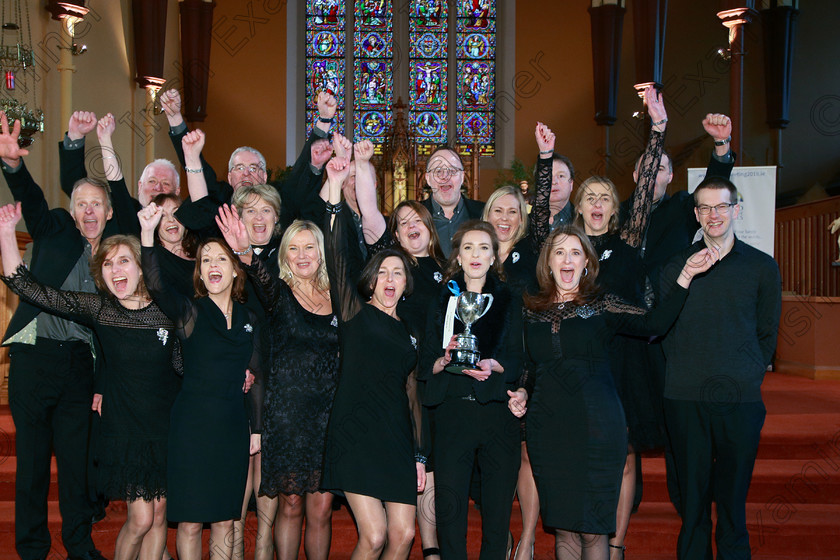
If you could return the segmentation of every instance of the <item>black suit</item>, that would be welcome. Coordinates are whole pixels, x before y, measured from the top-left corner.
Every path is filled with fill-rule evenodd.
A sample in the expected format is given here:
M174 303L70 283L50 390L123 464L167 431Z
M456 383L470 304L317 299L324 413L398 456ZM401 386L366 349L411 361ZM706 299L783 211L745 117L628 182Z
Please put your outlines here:
M23 560L45 558L50 550L50 537L47 524L47 501L50 478L50 453L53 446L58 466L59 502L62 518L62 540L70 556L84 555L95 548L90 535L92 510L86 495L86 465L93 378L93 360L89 343L36 338L35 344L12 343L10 349L9 400L16 431L16 549ZM64 209L50 210L41 190L23 164L15 174L2 171L15 200L21 202L24 220L34 243L30 269L40 282L60 289L82 255L87 243L80 233L72 216ZM5 338L17 334L42 311L36 307L21 301L11 320Z

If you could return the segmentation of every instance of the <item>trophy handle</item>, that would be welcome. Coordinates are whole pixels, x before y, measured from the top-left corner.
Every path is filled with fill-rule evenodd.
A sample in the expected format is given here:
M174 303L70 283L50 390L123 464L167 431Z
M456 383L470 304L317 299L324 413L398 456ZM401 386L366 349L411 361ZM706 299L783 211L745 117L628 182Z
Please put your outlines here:
M484 310L484 311L481 316L483 316L488 312L492 305L494 301L494 297L493 295L488 293L484 295L489 299L489 302Z

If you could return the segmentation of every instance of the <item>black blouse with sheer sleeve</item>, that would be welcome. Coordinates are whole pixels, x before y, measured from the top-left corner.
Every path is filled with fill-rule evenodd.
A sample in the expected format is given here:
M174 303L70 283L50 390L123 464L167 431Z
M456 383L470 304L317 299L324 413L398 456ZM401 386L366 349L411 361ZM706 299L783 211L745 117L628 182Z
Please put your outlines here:
M149 500L166 496L166 465L170 410L180 388L180 378L176 375L180 360L173 323L153 301L139 309L128 309L110 295L63 291L40 283L22 264L14 273L2 279L21 299L50 312L90 326L101 343L102 354L97 357L97 364L101 362L102 380L96 391L102 393L102 413L96 485L110 499L130 500L139 499Z
M640 253L641 243L651 214L656 179L664 143L664 132L652 131L641 164L637 187L633 194L631 214L618 231L597 236L589 236L599 255L600 270L598 280L606 292L615 294L624 300L640 306L644 305L645 281L645 273Z

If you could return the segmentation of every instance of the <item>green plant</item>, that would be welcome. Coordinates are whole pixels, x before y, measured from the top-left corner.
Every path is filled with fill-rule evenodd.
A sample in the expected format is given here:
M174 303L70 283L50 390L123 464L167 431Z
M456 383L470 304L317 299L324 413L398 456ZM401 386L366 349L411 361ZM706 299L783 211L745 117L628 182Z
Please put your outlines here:
M494 182L494 188L498 188L507 185L513 185L518 186L523 181L532 182L532 175L519 158L515 157L512 161L509 169L500 169Z
M285 177L291 172L293 166L283 167L269 168L267 171L267 182L280 182L284 181Z

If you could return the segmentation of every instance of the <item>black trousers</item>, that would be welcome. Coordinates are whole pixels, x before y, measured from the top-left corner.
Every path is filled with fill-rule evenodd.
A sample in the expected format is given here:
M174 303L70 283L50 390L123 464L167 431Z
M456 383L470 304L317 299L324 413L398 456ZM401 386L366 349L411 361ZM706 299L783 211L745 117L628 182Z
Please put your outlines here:
M62 541L70 556L82 555L94 548L91 536L92 509L87 493L86 475L93 378L93 360L88 343L55 341L38 337L35 345L13 344L10 351L9 395L10 407L16 431L16 451L17 463L16 478L15 527L16 549L22 560L45 559L51 549L47 505L50 480L51 448L55 453L58 471L59 505L62 518Z
M480 484L482 527L482 540L480 556L482 560L505 560L512 504L520 462L520 432L519 421L508 409L506 403L498 402L483 404L471 400L450 399L435 408L435 429L433 441L433 451L435 459L435 498L438 538L442 558L467 560L467 536L470 482L475 463L480 471Z
M745 506L766 411L762 402L726 403L675 400L665 398L666 421L680 490L682 527L679 535L677 557L681 560L712 560L711 533L711 504L715 501L717 516L715 536L718 558L722 560L751 558Z

